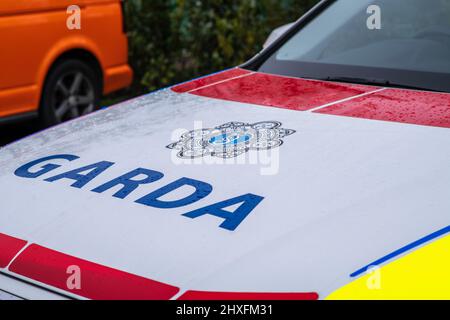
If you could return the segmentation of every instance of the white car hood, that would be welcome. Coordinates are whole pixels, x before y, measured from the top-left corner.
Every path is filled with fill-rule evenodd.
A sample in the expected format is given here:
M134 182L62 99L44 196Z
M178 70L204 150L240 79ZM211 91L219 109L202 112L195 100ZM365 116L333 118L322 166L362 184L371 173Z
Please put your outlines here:
M317 292L322 299L351 280L350 274L380 257L447 225L450 206L448 192L450 149L450 131L446 128L345 117L217 99L166 89L107 109L36 134L0 150L0 232L96 263L175 286L181 289L176 297L188 290L235 292ZM198 164L184 163L166 146L178 140L182 129L191 130L201 124L208 129L233 121L252 124L263 121L279 121L283 128L295 130L277 150L274 163L239 163L238 158L261 152L254 150L221 164L207 163L207 155ZM213 187L211 194L195 203L172 209L148 207L134 201L182 177L204 181ZM250 193L264 198L234 231L221 228L222 219L211 214L192 219L182 216L187 212ZM156 182L141 186L124 199L111 197L118 188L99 193L90 191L102 184L136 168L145 168L161 172L165 176ZM74 180L66 179L50 182L43 179L99 161L115 162L112 166L82 188L70 187ZM17 168L33 160L57 154L75 155L80 158L70 162L53 160L62 167L36 178L24 178L13 174Z

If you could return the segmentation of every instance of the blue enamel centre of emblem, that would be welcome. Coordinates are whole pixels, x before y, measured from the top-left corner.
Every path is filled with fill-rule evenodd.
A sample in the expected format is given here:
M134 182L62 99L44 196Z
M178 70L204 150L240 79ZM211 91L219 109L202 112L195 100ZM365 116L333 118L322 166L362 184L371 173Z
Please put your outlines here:
M235 145L248 142L251 138L251 134L238 135L240 134L220 134L216 136L211 137L209 141L210 144L221 145Z

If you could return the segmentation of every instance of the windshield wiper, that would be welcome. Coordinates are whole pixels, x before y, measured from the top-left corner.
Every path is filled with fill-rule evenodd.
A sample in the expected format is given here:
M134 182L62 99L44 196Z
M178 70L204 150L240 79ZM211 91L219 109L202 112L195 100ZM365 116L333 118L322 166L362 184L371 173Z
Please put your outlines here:
M436 92L444 92L444 91L418 86L403 84L393 82L389 80L377 79L368 79L355 77L335 76L329 76L325 78L312 78L316 80L328 81L332 81L348 83L368 85L388 87L407 89L431 91Z

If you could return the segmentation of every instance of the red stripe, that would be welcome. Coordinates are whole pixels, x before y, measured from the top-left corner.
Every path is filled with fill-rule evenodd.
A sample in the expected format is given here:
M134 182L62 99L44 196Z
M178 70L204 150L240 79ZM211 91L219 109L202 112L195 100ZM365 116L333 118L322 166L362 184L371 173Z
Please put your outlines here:
M190 91L204 86L213 84L222 81L238 76L244 75L250 73L250 71L238 68L232 69L215 74L201 78L191 81L172 87L172 90L178 93L182 93Z
M0 268L6 268L11 261L27 243L27 241L16 238L0 233Z
M394 89L388 89L383 91L338 104L316 111L318 113L368 119L389 121L421 125L450 128L450 94Z
M180 292L178 287L173 286L88 261L37 245L31 244L14 260L10 267L9 271L45 284L89 299L106 300L168 300ZM196 291L191 290L186 292L177 299L180 300L318 300L318 294L313 292L303 293L218 292ZM0 233L0 263L6 266L19 251L26 245L26 241L5 235ZM80 287L76 289L70 286L76 284L72 267L76 267L79 271Z
M11 265L10 270L15 273L40 282L90 299L109 300L127 300L131 299L140 300L167 300L174 296L179 290L179 288L118 270L71 256L34 244L26 248ZM68 267L75 266L79 267L80 273L80 289L70 289L68 286L69 277L74 273L68 273Z
M217 292L195 291L187 291L177 299L180 300L318 300L319 297L317 293L312 292L310 293L255 293L233 292Z
M257 73L248 76L235 79L197 90L193 91L192 94L213 98L254 104L303 111L309 110L313 108L375 90L377 88L366 86L334 83L330 82L316 81Z

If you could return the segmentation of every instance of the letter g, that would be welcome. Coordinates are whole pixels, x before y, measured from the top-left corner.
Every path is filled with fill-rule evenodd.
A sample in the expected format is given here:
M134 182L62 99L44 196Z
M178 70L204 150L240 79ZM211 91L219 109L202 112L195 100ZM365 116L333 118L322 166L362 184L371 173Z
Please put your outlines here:
M38 159L28 163L24 165L17 169L14 173L16 176L26 178L36 178L45 174L61 166L61 165L52 164L48 164L41 166L41 169L35 172L28 171L34 166L43 162L55 159L64 159L70 161L75 160L79 158L78 156L66 154L61 154L63 155L58 155L50 156Z

